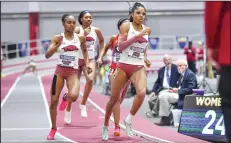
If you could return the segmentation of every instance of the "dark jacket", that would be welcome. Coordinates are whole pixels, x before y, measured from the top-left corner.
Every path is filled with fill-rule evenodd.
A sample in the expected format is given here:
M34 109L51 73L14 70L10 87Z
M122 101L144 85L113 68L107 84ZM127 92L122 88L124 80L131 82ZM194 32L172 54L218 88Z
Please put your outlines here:
M152 91L156 93L154 94L158 94L163 88L163 83L165 70L165 66L163 67L161 67L158 72L158 77L155 83L154 84ZM172 64L171 68L170 83L170 87L177 87L177 81L180 75L178 72L177 67L175 64Z
M177 87L181 86L182 87L178 90L179 98L177 104L178 109L182 109L183 107L184 99L186 95L189 95L193 93L193 89L197 89L197 80L195 74L189 69L188 68L185 72L184 77L183 75L183 80L181 84L182 85L179 85L179 81L177 81Z

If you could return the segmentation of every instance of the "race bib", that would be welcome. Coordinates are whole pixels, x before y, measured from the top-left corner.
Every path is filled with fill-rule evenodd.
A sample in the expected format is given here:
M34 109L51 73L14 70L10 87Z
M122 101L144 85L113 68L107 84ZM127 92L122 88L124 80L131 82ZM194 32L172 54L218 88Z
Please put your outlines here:
M86 44L88 49L90 46L95 44L95 42L94 38L91 37L91 36L87 36L89 37L86 37Z
M132 46L132 48L131 46L128 52L128 56L133 58L142 59L144 58L144 48L136 47Z
M88 48L87 49L88 55L90 59L94 58L94 53L95 53L94 49L94 45L92 45Z
M69 67L74 67L75 63L75 56L71 56L61 55L60 54L59 65Z
M120 54L122 53L116 52L113 54L113 60L114 62L118 62L120 58Z

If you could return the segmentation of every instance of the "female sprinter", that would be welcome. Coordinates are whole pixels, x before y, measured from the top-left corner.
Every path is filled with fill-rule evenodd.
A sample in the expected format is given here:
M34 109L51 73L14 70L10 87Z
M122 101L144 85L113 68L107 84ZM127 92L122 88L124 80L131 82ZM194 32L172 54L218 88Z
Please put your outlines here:
M51 96L50 110L50 114L52 125L51 129L48 136L47 137L48 140L54 140L54 137L57 130L56 122L57 108L59 97L64 85L64 80L66 80L68 91L68 101L70 102L74 102L77 100L79 91L78 68L79 69L78 63L79 57L80 52L82 52L84 59L85 62L87 66L87 72L90 73L91 69L89 65L88 55L86 45L85 37L83 36L79 36L73 32L76 26L76 20L73 15L65 14L62 18L62 23L64 28L64 32L59 35L55 35L52 39L51 44L48 49L45 55L46 58L50 58L56 51L59 52L59 57L58 55L56 70L53 79L50 92ZM79 50L82 49L81 51Z
M112 35L108 44L106 44L105 48L100 53L99 57L97 61L99 66L102 64L102 59L105 54L106 54L108 49L111 48L112 52L112 61L111 63L109 76L110 84L113 79L113 74L116 68L116 65L120 57L121 52L117 51L116 48L118 45L118 40L119 34L117 35ZM123 90L120 100L116 103L114 110L113 108L113 113L115 126L115 130L114 135L116 136L120 136L120 129L119 125L120 115L120 104L124 98L127 92L128 86L129 88L129 83L127 83ZM117 26L118 30L120 30L120 25L121 27L122 23L129 22L129 19L127 18L122 18L118 21Z
M122 51L115 73L113 74L114 80L113 78L111 86L112 90L111 93L111 97L106 107L106 111L104 123L101 134L102 140L108 140L108 129L109 121L113 108L119 100L120 93L124 86L129 79L135 87L137 93L133 102L133 105L128 116L124 121L126 128L126 134L130 137L133 135L131 126L132 124L132 118L136 113L139 109L143 102L145 96L146 90L146 81L147 83L146 75L146 71L144 67L144 63L146 50L148 43L148 35L150 35L151 31L148 27L144 26L143 23L146 14L146 10L144 6L140 3L135 3L132 9L132 14L130 18L131 23L125 23L121 25L118 46L118 51Z
M104 50L101 51L99 59L97 61L100 66L102 62L102 57L106 54L108 49L111 48L112 52L112 62L111 62L109 78L110 82L111 83L113 79L113 74L116 69L117 62L119 61L121 52L117 51L116 47L118 46L118 40L119 34L111 36L109 43L105 46ZM121 94L120 98L116 104L113 110L113 115L114 119L115 127L114 135L116 136L120 136L120 129L119 125L120 117L120 105L122 102L125 96L126 96L127 90L130 84L130 81L128 81L123 89L122 93ZM118 21L117 26L118 30L120 30L120 27L123 23L130 22L128 18L122 18ZM148 67L150 66L150 62L147 60L145 60L146 66Z
M91 26L92 20L92 15L90 11L86 10L84 10L79 14L78 21L79 22L81 26L75 28L75 32L85 36L86 37L86 41L87 49L89 60L89 66L91 67L92 71L89 75L86 72L86 66L85 64L83 55L80 53L79 58L79 80L83 69L86 79L86 82L82 100L80 107L81 111L81 116L83 117L87 117L86 104L86 102L90 93L91 89L92 89L94 77L96 72L95 71L96 67L95 54L95 50L97 47L96 41L98 37L100 48L100 52L104 47L104 39L100 29L95 27ZM63 100L60 106L61 107L60 110L64 110L66 108L64 121L66 122L64 123L70 124L71 122L71 102L69 101L68 100L67 107L65 105L67 101L65 96L68 94L64 94ZM61 106L64 105L63 107Z

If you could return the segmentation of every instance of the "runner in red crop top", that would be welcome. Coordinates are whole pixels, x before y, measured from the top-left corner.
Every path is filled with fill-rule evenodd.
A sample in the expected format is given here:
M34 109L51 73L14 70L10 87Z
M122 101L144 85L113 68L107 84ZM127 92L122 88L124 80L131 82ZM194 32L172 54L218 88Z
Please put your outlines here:
M116 68L117 62L119 61L121 52L120 52L116 50L118 45L118 40L119 34L117 35L116 36L112 44L111 49L113 51L112 54L112 60L110 68L110 75L113 74Z

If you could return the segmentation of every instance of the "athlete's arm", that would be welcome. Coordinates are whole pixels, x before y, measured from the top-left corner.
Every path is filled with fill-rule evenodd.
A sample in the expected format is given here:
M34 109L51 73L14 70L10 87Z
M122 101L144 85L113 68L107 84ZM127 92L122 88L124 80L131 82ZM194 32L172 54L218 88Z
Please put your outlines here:
M103 51L100 52L99 58L103 59L101 58L104 56L105 56L109 48L112 47L113 43L114 39L115 41L116 35L112 35L109 42L107 43L103 50Z
M148 45L145 49L144 58L145 60L149 60L147 58L147 51ZM146 29L147 29L148 36L150 36L151 32L151 28L147 27L146 25L145 28Z
M56 35L52 38L51 43L48 48L48 49L45 54L45 58L47 59L51 57L57 50L60 45L61 45L63 37L60 35Z
M147 47L146 47L144 55L144 61L146 65L146 67L148 67L149 68L151 64L151 63L147 58Z
M100 29L99 28L95 28L95 31L99 40L99 53L103 53L100 51L104 51L104 38Z
M81 43L81 47L83 56L84 57L85 65L88 65L89 63L89 59L87 49L86 43L86 39L84 35L78 35Z
M130 27L130 23L123 23L120 27L118 42L118 46L117 48L119 49L115 49L120 52L121 52L127 48L128 46L137 41L137 37L135 36L131 38L128 40L127 41L128 32Z
M127 39L129 29L130 25L130 23L123 23L120 28L120 33L118 43L118 51L122 52L124 50L130 45L133 43L137 42L139 37L141 37L145 35L147 35L150 30L149 28L145 28L143 31L129 39Z
M77 26L76 25L74 32L77 34L81 33L80 32L80 28Z
M145 63L148 68L150 67L151 63L148 59L147 56L147 51L148 45L145 49L144 58ZM150 37L151 32L151 28L148 27L144 27L149 29L148 30L147 32Z
M147 60L147 51L148 45L145 49L144 54L144 60Z
M152 27L149 27L145 26L145 30L148 30L146 31L148 35L149 36L150 36L152 31L151 28Z

